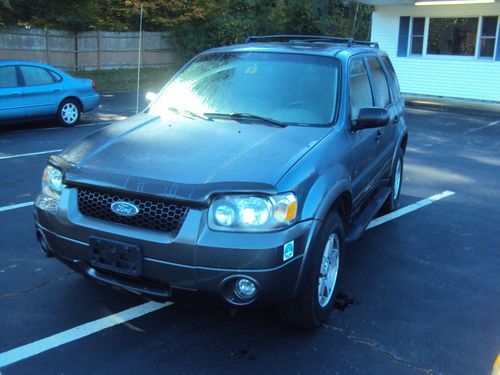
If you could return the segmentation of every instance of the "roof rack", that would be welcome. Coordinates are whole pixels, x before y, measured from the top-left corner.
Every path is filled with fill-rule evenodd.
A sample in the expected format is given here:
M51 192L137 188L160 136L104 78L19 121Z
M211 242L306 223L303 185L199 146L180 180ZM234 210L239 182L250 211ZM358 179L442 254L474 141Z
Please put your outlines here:
M377 48L377 49L379 48L379 44L377 42L363 41L357 40L353 40L353 45L368 46L368 47Z
M298 42L325 43L342 44L346 45L350 47L357 45L362 46L366 46L374 48L379 48L378 43L374 42L354 40L353 38L345 38L328 36L310 35L282 35L277 35L253 36L248 36L245 41L245 43L257 42L273 40L283 40L289 42Z

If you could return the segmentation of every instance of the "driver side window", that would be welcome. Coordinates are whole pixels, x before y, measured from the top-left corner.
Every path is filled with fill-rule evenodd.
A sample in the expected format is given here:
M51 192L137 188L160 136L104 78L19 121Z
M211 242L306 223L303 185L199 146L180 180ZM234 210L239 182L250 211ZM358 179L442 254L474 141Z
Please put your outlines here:
M349 69L349 91L351 110L351 119L353 120L357 119L360 109L367 107L373 107L373 97L368 74L365 65L361 59L358 59L351 62Z

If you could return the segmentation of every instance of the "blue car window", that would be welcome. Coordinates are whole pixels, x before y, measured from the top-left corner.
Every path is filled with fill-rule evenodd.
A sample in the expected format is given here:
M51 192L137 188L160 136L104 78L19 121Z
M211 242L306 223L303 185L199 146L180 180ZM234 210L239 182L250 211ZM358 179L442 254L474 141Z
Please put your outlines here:
M376 101L375 105L381 107L385 107L390 104L390 99L389 86L384 72L378 60L376 58L368 57L368 63L372 76L377 93L376 98L375 96Z
M362 60L358 59L351 63L349 69L349 93L351 105L351 119L357 119L360 109L373 106L373 100L368 73Z
M3 66L5 67L0 67L0 88L7 88L14 87L18 86L17 76L16 74L16 70L14 66Z
M31 66L20 66L21 71L23 75L26 86L33 86L50 84L54 83L54 79L50 73L46 70L42 68Z
M57 73L53 71L49 70L47 70L49 73L53 78L55 82L60 82L62 81L62 77Z

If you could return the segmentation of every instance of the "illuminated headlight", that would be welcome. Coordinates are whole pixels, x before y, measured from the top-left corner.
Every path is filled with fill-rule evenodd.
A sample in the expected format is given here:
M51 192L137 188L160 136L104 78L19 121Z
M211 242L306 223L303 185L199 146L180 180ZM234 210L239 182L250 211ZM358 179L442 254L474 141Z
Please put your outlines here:
M61 171L49 165L45 169L43 173L42 180L42 193L36 198L35 204L39 207L46 210L54 210L57 206L60 199L61 193L65 186L63 183L63 177Z
M297 214L297 200L293 193L279 194L281 195L266 196L227 195L219 197L212 202L209 211L209 227L215 230L238 231L270 231L285 227L293 223Z

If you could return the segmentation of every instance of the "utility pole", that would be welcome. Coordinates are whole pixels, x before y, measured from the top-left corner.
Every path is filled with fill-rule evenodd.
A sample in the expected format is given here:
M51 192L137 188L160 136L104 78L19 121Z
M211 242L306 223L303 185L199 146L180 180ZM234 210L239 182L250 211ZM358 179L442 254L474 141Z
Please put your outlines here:
M142 31L143 9L143 5L141 2L140 9L140 25L139 36L138 57L137 78L137 87L136 108L136 113L140 112L139 111L139 98L140 78L141 62L142 40Z

